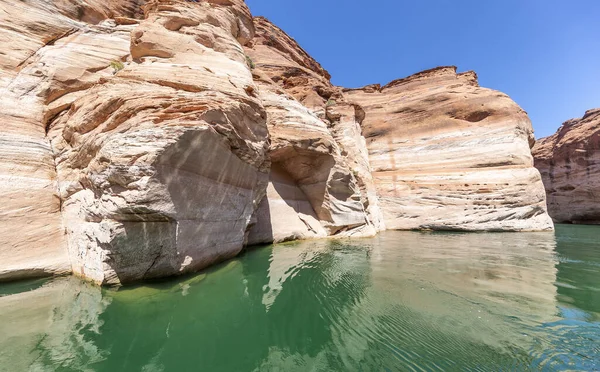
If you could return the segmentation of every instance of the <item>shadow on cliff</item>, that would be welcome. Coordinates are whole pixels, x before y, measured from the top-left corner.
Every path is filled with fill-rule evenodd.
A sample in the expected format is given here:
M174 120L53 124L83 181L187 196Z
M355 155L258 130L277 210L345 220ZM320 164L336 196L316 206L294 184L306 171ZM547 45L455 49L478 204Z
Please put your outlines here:
M124 213L126 221L121 221L122 231L116 235L112 242L110 265L121 283L165 276L177 275L199 270L221 261L234 257L242 250L247 224L253 211L253 200L259 177L256 169L239 158L233 153L228 141L219 134L207 128L196 129L176 134L176 141L167 147L152 164L155 173L142 188L141 197L128 204Z
M319 182L312 185L310 197L304 192L305 188L299 184L302 180L298 177L294 177L286 167L281 162L274 162L269 175L269 184L266 195L261 202L255 214L256 222L249 232L248 245L253 245L301 239L305 238L312 234L317 234L317 230L321 229L319 217L315 211L315 206L321 207L324 203L327 185L326 181ZM330 171L331 167L325 170Z

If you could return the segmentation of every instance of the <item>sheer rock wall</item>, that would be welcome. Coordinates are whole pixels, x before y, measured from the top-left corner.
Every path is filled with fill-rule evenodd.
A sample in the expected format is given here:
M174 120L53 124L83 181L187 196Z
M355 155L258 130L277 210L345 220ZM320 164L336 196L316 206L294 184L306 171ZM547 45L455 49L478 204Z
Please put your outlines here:
M4 124L0 136L0 280L73 273L101 284L116 284L192 272L239 254L246 245L310 238L371 236L384 229L551 230L539 174L533 167L529 148L533 137L528 116L504 94L478 87L474 73L456 74L453 68L439 68L388 84L348 90L332 85L329 74L288 35L262 17L253 18L243 0L31 0L16 2L0 1L0 117Z
M587 111L582 118L569 120L562 125L554 135L538 140L533 150L535 165L541 173L548 197L548 208L550 215L556 222L588 224L600 224L600 109L593 109Z

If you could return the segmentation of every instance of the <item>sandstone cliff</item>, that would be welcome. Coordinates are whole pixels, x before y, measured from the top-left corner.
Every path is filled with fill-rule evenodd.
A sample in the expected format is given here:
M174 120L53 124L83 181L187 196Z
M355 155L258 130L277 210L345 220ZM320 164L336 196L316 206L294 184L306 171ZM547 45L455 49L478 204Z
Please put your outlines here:
M341 98L341 91L330 84L330 75L293 40L280 29L261 17L254 18L256 37L246 48L260 92L268 114L268 126L271 137L270 156L273 163L267 197L262 202L257 215L257 224L250 232L250 243L268 242L329 235L344 236L370 236L383 229L374 186L372 181L366 148L353 106L336 102L333 98ZM333 105L338 114L333 120ZM314 220L320 221L320 226L315 226Z
M538 170L534 168L530 148L534 141L532 126L527 114L504 93L479 87L475 73L471 72L456 74L456 67L440 67L389 83L385 86L373 85L358 89L344 90L344 97L349 101L360 105L366 114L362 126L363 134L366 139L373 173L386 225L391 229L431 229L516 231L527 230L551 230L553 225L546 211L545 195Z
M253 18L243 0L44 0L16 2L0 1L0 116L5 124L0 135L0 280L72 272L102 284L116 284L195 271L238 254L245 245L330 236L368 236L387 228L419 228L473 230L551 230L539 173L533 168L529 147L533 137L528 117L507 95L478 87L474 74L456 74L452 67L429 71L386 85L347 91L331 84L329 74L291 38L264 18Z
M243 248L247 227L255 209L264 194L268 171L266 113L260 99L250 93L256 89L241 46L253 37L252 17L243 1L188 2L184 1L68 1L44 1L3 5L4 51L12 44L24 48L3 59L3 88L10 99L1 99L13 136L2 151L10 151L5 169L11 194L4 193L3 213L11 223L3 222L2 270L8 277L43 265L45 271L64 272L70 265L75 273L105 285L193 271L238 254ZM15 197L21 188L29 194ZM26 234L19 232L19 225L26 226Z
M557 222L591 224L600 224L600 109L594 109L586 112L582 119L573 119L564 123L554 135L538 140L533 150L533 154L535 158L535 166L540 170L547 193L548 203L548 209L551 217Z

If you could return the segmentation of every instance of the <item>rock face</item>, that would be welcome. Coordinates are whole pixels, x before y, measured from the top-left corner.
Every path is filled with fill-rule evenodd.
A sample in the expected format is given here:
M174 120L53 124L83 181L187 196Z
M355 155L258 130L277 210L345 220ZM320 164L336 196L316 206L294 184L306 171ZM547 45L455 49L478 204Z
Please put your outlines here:
M270 159L272 163L267 196L262 202L258 212L256 224L250 232L249 243L252 244L333 235L350 228L363 226L367 223L356 183L341 157L339 149L325 124L291 97L271 91L268 86L261 85L261 96L267 110L269 130L271 137Z
M246 230L256 206L263 196L268 171L266 114L260 100L248 92L255 90L240 44L252 38L252 17L243 2L215 2L151 1L143 7L144 19L127 30L120 41L118 27L106 37L113 38L111 45L123 45L123 68L113 76L98 76L96 84L84 91L69 92L49 104L54 119L49 123L49 134L55 153L71 261L75 273L105 284L115 284L194 271L238 254L243 248Z
M264 195L268 174L266 113L260 100L249 92L256 90L241 45L253 37L252 17L243 1L212 2L156 1L134 1L74 1L82 8L72 14L61 14L60 2L33 2L28 11L40 18L22 20L21 41L8 40L29 48L14 60L6 58L3 86L15 99L1 101L12 110L1 110L22 140L14 146L3 146L2 151L14 151L7 160L10 181L28 189L32 196L18 199L8 194L7 199L17 199L21 204L2 211L11 221L2 227L14 231L20 222L42 220L43 228L32 225L32 238L3 234L10 241L2 246L2 254L22 261L25 270L27 262L34 262L56 273L71 268L77 274L103 284L112 284L194 271L237 254L243 249L247 227L256 207ZM23 160L22 177L37 177L35 181L17 179L14 169L19 150L32 159ZM46 253L60 262L54 266L32 257ZM13 277L18 267L6 266L3 258L2 270ZM24 13L23 6L6 8L14 13ZM6 31L14 20L9 14L4 21ZM74 4L64 4L66 10L74 11ZM21 245L30 255L20 255ZM49 26L47 30L35 26L39 23ZM22 105L33 112L23 112ZM139 16L144 19L123 18Z
M573 119L564 123L554 135L538 140L533 150L535 165L541 173L547 194L548 202L548 208L550 215L556 222L567 223L600 224L600 109L593 109L586 112L582 119Z
M533 137L527 115L504 94L478 87L474 74L459 74L446 67L380 86L347 91L330 83L330 75L291 38L264 18L253 18L243 0L42 0L0 3L0 116L4 124L0 139L0 280L72 272L101 284L116 284L195 271L238 254L246 245L331 236L370 236L386 228L424 228L470 230L538 230L551 229L538 172L533 167L529 147Z
M366 140L374 177L386 226L390 229L495 230L502 231L551 230L553 225L546 211L545 195L539 173L534 167L530 149L534 139L531 124L526 113L505 94L478 86L477 78L474 72L456 74L456 67L441 67L392 82L382 87L377 85L343 91L347 101L361 105L366 115L361 127Z
M261 204L257 217L257 223L250 233L250 243L268 242L329 235L342 236L369 236L384 229L369 165L366 147L354 106L343 103L342 90L329 83L330 75L293 40L280 29L260 16L254 19L256 33L254 40L246 46L246 51L253 65L255 79L259 85L261 97L268 113L268 125L271 138L270 156L273 163L267 197ZM320 226L314 224L315 220L320 221Z
M88 63L98 67L98 51L102 50L106 61L128 53L121 53L120 45L114 45L105 37L95 37L100 26L93 25L109 17L124 17L135 16L134 2L119 4L114 1L59 1L42 0L38 1L0 1L0 42L2 49L0 56L0 119L3 123L0 139L0 280L42 275L67 273L71 271L63 225L60 213L61 201L57 193L58 185L53 151L46 135L46 104L57 97L66 86L89 86L93 83L91 75L81 64ZM78 49L81 60L73 60L59 53L61 39L70 36L76 40L72 45L73 49ZM59 71L49 66L48 62L68 66L68 70ZM107 67L107 63L102 63L102 68Z

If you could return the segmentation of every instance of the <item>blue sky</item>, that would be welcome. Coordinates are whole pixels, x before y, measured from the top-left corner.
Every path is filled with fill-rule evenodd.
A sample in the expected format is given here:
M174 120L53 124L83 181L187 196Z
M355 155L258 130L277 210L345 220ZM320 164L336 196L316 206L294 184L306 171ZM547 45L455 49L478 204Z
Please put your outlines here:
M506 92L530 114L537 138L552 134L567 119L582 116L587 109L600 107L600 0L381 0L377 1L339 0L246 0L253 14L266 16L295 39L332 74L332 83L347 87L358 87L374 83L384 83L429 68L442 65L456 65L460 71L475 70L479 76L480 85Z

